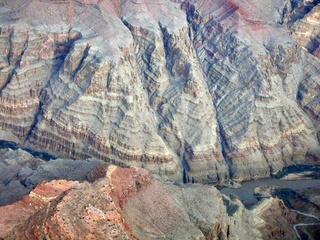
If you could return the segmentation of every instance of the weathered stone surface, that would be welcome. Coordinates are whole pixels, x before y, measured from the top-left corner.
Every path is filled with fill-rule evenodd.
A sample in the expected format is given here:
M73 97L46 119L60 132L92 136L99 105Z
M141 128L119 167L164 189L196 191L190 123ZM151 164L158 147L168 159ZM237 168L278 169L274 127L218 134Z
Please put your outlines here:
M20 146L61 158L46 162L22 150L0 149L0 238L13 239L273 239L294 239L300 236L317 236L318 230L311 229L310 225L299 225L301 221L319 218L319 194L308 190L300 193L273 189L267 190L268 198L248 211L237 198L222 196L214 186L192 184L178 185L182 182L223 183L230 179L243 180L268 176L290 165L315 165L320 163L320 120L319 1L285 0L226 0L157 0L108 1L104 0L5 0L0 2L0 140L13 142ZM314 216L305 216L288 208L283 202Z
M216 2L194 1L194 4L185 5L190 17L194 33L194 44L200 59L203 59L203 69L206 74L210 91L217 110L217 119L219 123L225 157L234 178L263 175L276 172L284 166L305 161L305 155L315 154L312 149L317 152L318 144L315 138L314 126L311 124L310 120L297 104L296 97L300 79L307 79L305 73L317 77L319 66L307 72L303 66L306 60L313 61L312 57L305 53L297 47L292 36L284 26L275 27L272 23L276 24L273 14L274 10L271 1L258 2L236 1L220 1ZM308 59L300 60L301 54Z
M320 6L319 4L315 6L302 18L296 21L291 28L296 36L298 37L298 43L302 45L304 47L308 49L308 51L318 58L320 58L319 51L320 38L319 34L320 30L320 18L319 14L320 10Z
M288 188L283 188L274 186L272 187L263 186L255 189L255 195L259 198L264 198L264 200L255 208L252 211L265 221L260 227L260 229L265 239L288 239L286 238L300 239L304 238L311 239L318 239L320 228L320 208L319 195L320 189L319 187L315 187L302 190L295 190ZM282 230L287 229L286 232Z
M320 155L319 142L319 80L320 62L318 58L319 8L316 1L239 1L235 0L221 1L192 0L188 1L100 1L21 1L3 1L0 7L0 138L39 151L46 152L58 157L65 156L75 159L85 159L93 157L122 166L129 165L146 168L164 178L176 181L221 183L229 179L243 180L268 176L279 171L285 166L297 164L319 164Z
M44 224L43 220L47 219L51 204L53 202L72 187L76 183L68 182L65 180L58 180L47 183L42 183L28 195L24 197L19 201L13 204L0 207L1 218L0 221L0 237L8 239L29 239L35 236L44 229ZM41 236L46 237L45 233ZM42 224L37 225L40 221ZM23 228L26 231L22 231Z
M283 201L277 198L269 198L271 199L266 199L261 202L256 208L252 210L253 214L260 217L263 220L257 224L257 228L262 232L263 239L297 239L297 235L294 229L294 225L301 221L301 217L296 213L289 210L283 202Z
M103 163L101 160L93 159L87 159L82 161L78 161L70 159L58 159L47 161L34 157L29 153L20 149L16 150L6 149L0 149L0 206L12 203L18 200L28 193L38 184L44 181L50 181L54 179L65 179L82 181L86 180L89 173L99 165Z
M90 181L54 180L40 183L27 195L17 202L0 207L0 237L6 239L124 239L288 239L295 239L299 236L308 235L312 240L317 234L317 227L312 225L319 214L319 189L308 189L299 193L278 188L272 188L271 195L248 210L237 198L224 196L214 186L195 184L177 185L154 178L147 170L134 167L122 168L113 165L101 164L88 173L87 177ZM285 205L284 201L289 205L290 209Z
M243 206L240 201L223 196L212 186L192 185L180 187L171 183L163 183L153 178L146 170L135 168L120 168L113 165L109 166L101 165L100 170L105 169L105 175L92 183L61 180L41 183L29 194L16 203L0 207L1 218L0 237L7 239L26 239L43 238L58 239L62 238L71 239L166 239L237 239L243 237L247 239L256 239L261 235L252 223L253 217Z

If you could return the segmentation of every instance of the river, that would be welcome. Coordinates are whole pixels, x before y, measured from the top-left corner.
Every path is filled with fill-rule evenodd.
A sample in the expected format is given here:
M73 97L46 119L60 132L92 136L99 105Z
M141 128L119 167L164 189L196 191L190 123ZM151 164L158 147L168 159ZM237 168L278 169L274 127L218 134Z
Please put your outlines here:
M281 180L273 178L264 178L266 179L261 179L250 181L242 182L240 188L232 189L227 187L221 188L220 192L229 196L231 194L237 195L242 202L246 205L251 205L256 203L259 201L254 197L253 193L255 187L268 185L266 186L274 186L285 187L290 188L294 190L298 190L305 189L313 187L320 186L320 179L300 180Z

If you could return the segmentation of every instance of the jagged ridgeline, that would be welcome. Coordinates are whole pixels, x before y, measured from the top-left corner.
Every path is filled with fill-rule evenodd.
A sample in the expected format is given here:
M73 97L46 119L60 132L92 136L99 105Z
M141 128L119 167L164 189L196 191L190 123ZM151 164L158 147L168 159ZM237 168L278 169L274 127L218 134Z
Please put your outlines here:
M119 165L130 165L147 168L153 173L175 181L215 183L222 182L230 178L241 180L269 176L290 165L318 165L320 161L319 143L320 77L319 19L320 6L317 1L282 0L248 1L225 0L207 1L202 0L180 1L153 0L111 1L16 0L0 2L0 140L14 143L21 147L59 157L63 156L81 160L92 157Z

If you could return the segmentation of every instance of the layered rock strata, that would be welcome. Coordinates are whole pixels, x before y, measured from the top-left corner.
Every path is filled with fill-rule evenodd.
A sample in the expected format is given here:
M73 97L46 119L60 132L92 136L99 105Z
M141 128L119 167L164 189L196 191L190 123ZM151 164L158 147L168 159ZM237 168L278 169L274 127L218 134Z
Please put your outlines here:
M304 47L311 53L318 58L320 58L320 50L319 46L320 42L320 38L319 34L320 30L319 24L320 26L320 16L319 18L320 5L318 4L313 7L309 6L309 8L306 14L301 18L294 22L294 23L291 28L293 32L298 38L298 43Z
M266 176L279 171L286 166L296 164L319 164L319 103L318 99L320 63L316 53L319 5L312 1L245 1L230 0L226 1L151 1L16 1L3 1L0 6L0 136L2 140L12 141L25 147L59 156L66 156L76 159L97 158L113 164L144 167L159 175L176 181L217 183L231 178L242 180Z
M268 1L263 3L253 2L232 2L208 3L204 1L195 1L194 4L185 5L194 33L194 44L198 53L203 62L203 69L207 76L209 88L217 111L217 118L220 128L225 158L231 170L233 177L238 178L249 175L261 175L276 172L284 166L305 161L306 155L313 154L318 148L314 127L306 114L302 111L296 99L299 87L300 79L317 78L319 67L308 71L298 66L309 66L306 61L315 61L312 57L304 52L294 43L294 39L284 27L278 26L276 27L269 23L276 20L272 14L274 9L264 7L272 5ZM251 15L251 11L261 12L256 16ZM301 55L308 59L301 59ZM310 77L309 72L313 72Z

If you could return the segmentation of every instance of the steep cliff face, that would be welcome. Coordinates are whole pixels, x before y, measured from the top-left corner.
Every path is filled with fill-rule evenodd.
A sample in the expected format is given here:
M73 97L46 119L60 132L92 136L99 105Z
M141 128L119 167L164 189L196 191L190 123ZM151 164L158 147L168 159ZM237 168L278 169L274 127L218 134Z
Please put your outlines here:
M319 5L314 1L201 1L138 1L16 1L0 2L0 136L2 140L11 141L25 147L59 156L66 156L76 159L96 158L119 165L129 165L146 168L162 177L184 182L220 182L232 178L240 180L266 176L292 164L319 164L319 80L320 62L317 57Z
M216 2L195 1L194 5L185 5L189 15L194 37L194 44L201 62L203 58L203 69L207 77L208 84L217 113L217 118L220 128L225 158L230 168L233 177L261 175L276 172L287 164L301 163L306 160L306 155L313 154L318 148L314 127L308 117L301 109L296 100L299 84L309 78L317 78L319 66L306 71L306 65L309 66L308 61L314 62L313 58L298 47L285 27L276 23L277 17L271 1L265 1L261 3L250 1L240 2L226 1Z
M296 18L292 17L291 18L296 20L289 25L294 35L298 37L298 43L302 46L306 48L309 52L318 58L320 57L319 53L320 53L319 47L320 39L319 33L320 29L319 27L320 19L319 14L320 8L319 4L315 1L300 3L300 7L299 5L294 12L297 14L292 14L292 16L299 14Z

